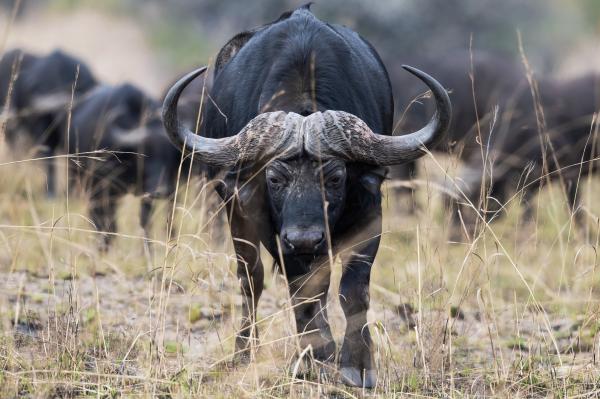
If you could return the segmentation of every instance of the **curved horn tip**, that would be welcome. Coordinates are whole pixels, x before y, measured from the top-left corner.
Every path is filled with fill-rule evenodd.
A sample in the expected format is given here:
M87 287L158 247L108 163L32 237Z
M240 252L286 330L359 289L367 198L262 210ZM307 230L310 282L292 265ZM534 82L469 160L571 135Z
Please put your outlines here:
M163 124L168 135L172 142L178 147L187 141L185 139L194 133L182 127L180 127L177 112L177 104L182 93L187 86L196 78L207 70L206 65L189 73L177 81L168 91L164 99L162 109L162 116Z
M409 65L403 64L400 66L405 70L414 75L419 77L423 76L423 74L427 75L422 71L416 68Z
M206 71L208 67L206 65L187 74L176 82L168 91L163 102L163 110L167 108L172 101L175 96L179 96L184 89L195 79Z
M432 80L437 82L437 80L427 73L417 68L404 64L401 67L410 73L418 77L422 80L425 78Z
M402 68L417 77L427 85L432 90L437 102L440 104L443 104L443 114L439 116L441 116L445 123L448 123L452 116L452 105L448 94L448 90L445 89L442 84L437 81L437 80L427 73L421 70L403 63ZM438 91L433 89L432 84L437 87Z

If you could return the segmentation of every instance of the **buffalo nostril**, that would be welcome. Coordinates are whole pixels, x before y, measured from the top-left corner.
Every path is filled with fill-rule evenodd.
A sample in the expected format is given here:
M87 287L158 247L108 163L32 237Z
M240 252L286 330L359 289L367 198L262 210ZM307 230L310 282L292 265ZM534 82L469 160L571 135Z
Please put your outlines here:
M286 232L283 236L283 241L285 245L289 248L293 250L295 247L289 239L287 234Z
M321 232L318 236L318 238L314 244L314 249L316 250L323 242L325 237L323 232Z

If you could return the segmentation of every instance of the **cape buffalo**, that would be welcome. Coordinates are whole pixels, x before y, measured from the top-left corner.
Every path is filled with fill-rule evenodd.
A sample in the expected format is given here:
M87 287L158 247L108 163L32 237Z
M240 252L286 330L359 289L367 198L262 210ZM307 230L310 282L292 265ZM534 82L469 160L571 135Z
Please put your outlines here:
M52 157L63 143L63 139L66 134L65 122L72 97L75 102L96 85L96 80L87 66L78 59L59 50L53 52L46 56L38 56L26 53L20 50L14 50L5 54L0 61L0 99L4 104L8 118L5 133L8 144L15 149L24 141L26 146L39 147L42 156ZM48 159L46 163L48 191L49 196L55 196L55 179L54 160Z
M451 111L450 101L443 87L429 75L410 67L404 68L429 86L438 108L428 124L416 133L393 137L393 99L387 72L374 48L356 33L345 27L321 22L304 6L272 23L238 35L228 42L219 54L209 101L205 101L199 136L178 121L177 104L181 91L207 68L194 71L173 86L166 97L163 108L163 122L172 141L180 148L184 146L216 174L222 171L224 183L218 190L228 205L229 221L238 261L238 274L245 303L241 328L236 340L236 348L243 354L256 336L255 322L257 302L263 289L263 266L258 248L262 242L287 277L302 347L310 345L316 358L325 361L334 359L335 347L327 320L326 305L331 257L340 255L343 265L339 298L348 324L339 357L341 380L353 386L373 387L377 380L367 319L370 272L379 246L382 219L380 186L385 175L385 167L414 160L424 154L424 147L430 147L443 140L449 124Z
M107 86L99 87L79 103L73 110L69 149L69 153L75 157L79 154L101 150L107 151L107 155L96 154L88 155L84 154L73 160L70 173L79 180L87 183L85 185L90 194L90 217L101 232L112 233L116 231L116 207L120 198L128 193L143 195L140 220L142 227L147 230L153 199L170 197L175 190L181 153L172 146L164 131L160 117L160 105L137 88L128 84L113 87ZM109 246L112 235L104 234L104 245Z
M484 198L480 198L481 187L487 199L487 210L496 216L512 195L522 189L522 196L526 206L526 219L532 212L529 200L542 185L550 181L560 181L566 191L567 203L572 213L577 210L577 196L579 179L595 170L596 164L593 160L600 154L598 150L597 124L593 124L593 117L600 109L600 75L591 73L574 79L559 81L545 79L538 82L537 98L535 102L530 92L523 93L516 102L517 106L511 118L509 127L492 134L486 162L478 153L472 154L466 165L459 174L457 181L460 188L474 206L482 205ZM473 218L464 207L460 207L468 225L472 224Z

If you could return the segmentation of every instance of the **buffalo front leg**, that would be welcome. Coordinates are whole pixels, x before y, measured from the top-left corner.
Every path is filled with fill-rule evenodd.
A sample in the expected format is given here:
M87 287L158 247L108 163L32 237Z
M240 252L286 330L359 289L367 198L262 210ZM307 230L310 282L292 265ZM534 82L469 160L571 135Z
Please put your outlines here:
M300 348L305 349L310 345L315 359L325 362L334 360L336 347L331 332L327 316L327 295L330 283L330 274L331 270L329 260L323 263L312 267L309 273L299 276L288 276L288 280L291 300L294 311L297 331L299 335Z
M344 339L339 358L341 378L344 383L353 386L372 388L376 385L377 375L373 355L372 341L367 322L367 314L370 299L369 288L371 268L379 246L381 226L381 215L371 222L376 228L365 228L359 236L365 238L360 245L356 246L351 254L342 254L343 271L340 285L339 298L346 320L346 329ZM366 232L370 232L369 237L365 237Z
M237 276L240 282L242 298L242 317L241 326L236 338L236 354L240 355L242 358L246 358L250 353L252 346L258 342L258 333L256 327L256 311L259 299L263 291L264 277L264 270L262 262L260 258L260 251L259 241L256 236L252 231L248 229L247 222L240 217L233 216L231 224L231 229L234 247L237 258Z

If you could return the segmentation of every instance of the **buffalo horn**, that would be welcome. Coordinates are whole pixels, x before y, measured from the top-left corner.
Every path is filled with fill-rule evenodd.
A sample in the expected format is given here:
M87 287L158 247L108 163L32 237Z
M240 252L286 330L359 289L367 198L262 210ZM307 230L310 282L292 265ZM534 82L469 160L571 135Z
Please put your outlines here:
M436 112L426 126L413 133L397 136L391 136L374 133L365 122L356 116L342 111L326 111L319 115L311 115L306 122L310 125L304 128L313 132L307 138L305 145L308 152L314 155L339 157L350 161L382 166L386 166L405 163L418 158L425 154L427 149L433 147L444 139L449 128L451 117L451 104L447 93L441 84L427 74L415 68L404 66L402 67L419 78L431 89L436 105Z

